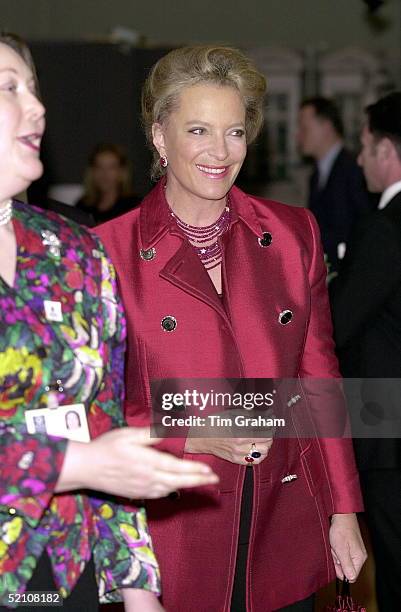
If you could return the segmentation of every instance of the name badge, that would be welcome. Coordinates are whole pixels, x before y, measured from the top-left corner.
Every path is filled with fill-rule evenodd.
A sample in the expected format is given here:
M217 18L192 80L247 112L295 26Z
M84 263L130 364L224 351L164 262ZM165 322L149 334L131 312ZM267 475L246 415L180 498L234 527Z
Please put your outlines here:
M50 321L61 322L63 321L62 307L61 302L56 301L44 300L44 308L46 319Z
M25 411L25 419L28 433L33 434L43 433L80 442L90 442L90 436L85 408L83 403L58 406L54 408L48 408L29 410Z

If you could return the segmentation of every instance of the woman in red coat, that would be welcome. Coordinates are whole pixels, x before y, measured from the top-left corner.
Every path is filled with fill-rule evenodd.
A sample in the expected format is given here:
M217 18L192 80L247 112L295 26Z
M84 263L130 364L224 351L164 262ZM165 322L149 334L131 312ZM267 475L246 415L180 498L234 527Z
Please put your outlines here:
M247 145L256 137L262 122L265 79L239 51L219 47L197 47L174 50L159 61L150 74L143 93L143 115L149 141L155 152L154 174L162 179L136 210L98 229L116 267L128 318L128 344L126 416L131 425L149 423L151 406L150 381L177 377L200 378L338 377L325 284L325 270L318 231L313 217L305 210L249 196L233 186L246 154ZM297 611L313 609L313 593L336 576L355 581L366 556L354 512L362 509L358 480L350 439L293 439L245 438L188 438L165 439L164 446L178 456L197 457L210 464L220 478L219 485L180 493L147 505L151 531L161 567L164 606L173 612L266 612L283 608Z

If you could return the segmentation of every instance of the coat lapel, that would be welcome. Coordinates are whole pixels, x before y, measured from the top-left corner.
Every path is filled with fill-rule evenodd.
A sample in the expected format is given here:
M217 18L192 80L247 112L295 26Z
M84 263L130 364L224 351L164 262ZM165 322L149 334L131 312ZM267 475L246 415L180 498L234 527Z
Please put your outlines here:
M143 201L140 212L140 225L141 243L144 250L156 248L158 243L172 235L180 237L182 243L180 247L159 272L160 277L213 308L218 314L226 319L227 317L221 301L212 283L199 258L184 236L179 230L174 220L168 213L168 206L165 196L165 180L162 179L155 188Z
M165 279L189 294L207 304L213 308L222 316L226 319L226 314L221 301L216 291L210 278L195 251L187 241L183 241L182 245L176 253L159 273L160 277Z

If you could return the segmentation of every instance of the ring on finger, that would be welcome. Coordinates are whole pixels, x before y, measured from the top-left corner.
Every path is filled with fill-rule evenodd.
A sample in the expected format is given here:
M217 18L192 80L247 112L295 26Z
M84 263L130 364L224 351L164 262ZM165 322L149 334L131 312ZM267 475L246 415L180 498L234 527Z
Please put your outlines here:
M247 464L251 464L253 463L255 459L252 457L250 453L249 453L244 457L245 461L245 462L249 463Z
M249 464L254 462L256 458L258 460L261 456L261 452L258 451L255 443L252 443L251 448L248 454L244 457L245 461Z
M256 445L255 443L252 443L251 448L249 455L251 457L254 459L259 459L261 456L261 452L257 450Z

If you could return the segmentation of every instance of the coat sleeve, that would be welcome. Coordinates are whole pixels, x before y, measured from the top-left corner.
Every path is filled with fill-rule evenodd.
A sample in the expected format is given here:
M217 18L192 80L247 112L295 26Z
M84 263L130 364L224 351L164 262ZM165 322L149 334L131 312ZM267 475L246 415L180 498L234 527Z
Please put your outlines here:
M96 497L93 493L89 498L98 535L93 553L99 587L102 602L121 601L120 587L141 588L160 594L160 581L158 565L154 555L147 525L145 510L137 508L128 502L122 503L107 496ZM100 243L97 248L102 254L102 268L101 291L104 323L103 338L106 348L106 362L102 389L91 406L90 417L92 434L99 435L105 431L125 424L122 414L124 394L124 371L126 324L122 305L117 291L115 270L105 255Z
M369 321L381 308L400 284L401 266L401 249L396 230L389 220L382 215L376 214L369 216L358 225L349 251L346 255L338 276L330 284L330 291L333 320L336 344L338 348L343 348L357 335L362 331Z
M67 441L63 439L50 437L43 434L27 434L25 425L8 425L0 423L0 459L1 463L0 476L0 512L10 516L21 515L31 527L36 527L49 504L57 482L64 458Z
M306 333L304 351L300 371L300 377L305 380L307 385L318 384L318 389L323 390L322 394L311 394L312 398L309 403L313 420L319 424L326 419L330 422L332 416L327 411L334 407L343 416L343 396L338 397L337 388L330 384L331 379L339 378L338 366L334 351L334 345L326 285L326 272L317 224L312 215L306 211L310 223L312 245L309 269L310 297L310 315ZM363 507L359 483L359 478L355 463L351 438L331 437L319 437L318 441L321 458L331 488L332 513L348 513L361 511ZM336 401L340 402L337 409ZM334 404L332 394L334 389Z

